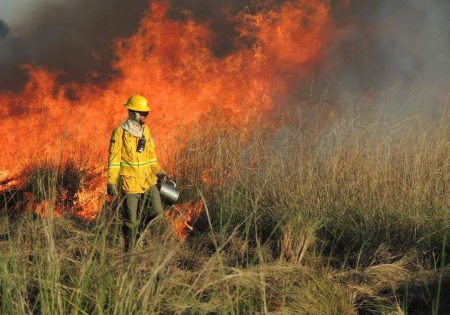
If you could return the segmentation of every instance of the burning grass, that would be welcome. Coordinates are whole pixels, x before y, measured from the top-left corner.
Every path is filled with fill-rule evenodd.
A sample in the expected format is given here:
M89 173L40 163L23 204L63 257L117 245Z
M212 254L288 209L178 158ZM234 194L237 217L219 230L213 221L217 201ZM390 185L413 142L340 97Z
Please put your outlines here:
M183 242L163 220L153 220L133 253L125 256L122 251L121 224L117 209L107 203L95 221L82 221L65 214L56 220L54 216L26 217L9 223L5 238L0 238L0 309L2 313L164 313L187 314L221 313L346 314L366 313L401 314L443 314L449 311L450 274L448 261L450 226L450 118L446 112L436 121L419 116L397 122L357 120L353 116L336 118L329 115L328 122L319 124L304 113L290 114L290 123L280 128L272 127L245 133L245 142L241 130L217 126L193 132L189 144L174 157L169 171L182 189L183 202L202 200L203 214L189 220L194 229ZM73 174L68 170L55 173L45 167L31 170L32 191L40 201L58 199L58 187L66 187L63 174ZM80 177L72 176L71 188L81 181Z

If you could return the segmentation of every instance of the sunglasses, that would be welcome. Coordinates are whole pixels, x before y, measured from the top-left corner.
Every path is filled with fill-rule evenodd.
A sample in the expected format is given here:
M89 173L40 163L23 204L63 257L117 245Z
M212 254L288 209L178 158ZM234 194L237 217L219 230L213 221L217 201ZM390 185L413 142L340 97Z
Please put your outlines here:
M139 112L138 110L137 114L138 112L141 116L146 117L149 115L149 112Z

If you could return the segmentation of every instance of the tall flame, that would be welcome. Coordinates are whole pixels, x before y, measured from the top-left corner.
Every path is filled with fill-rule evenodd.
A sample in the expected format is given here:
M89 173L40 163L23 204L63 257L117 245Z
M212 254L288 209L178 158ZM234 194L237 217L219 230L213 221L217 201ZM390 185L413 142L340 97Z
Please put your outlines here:
M227 113L230 122L239 126L245 126L257 115L273 108L275 100L287 94L296 80L308 74L311 66L320 61L329 26L329 6L323 1L296 0L284 3L280 7L255 14L243 13L236 17L242 41L250 44L241 44L238 49L224 57L217 57L210 51L214 41L214 34L207 25L191 20L184 21L171 19L167 16L168 6L167 2L153 2L143 18L137 31L129 38L116 40L114 47L116 57L112 67L118 75L103 85L58 82L58 75L40 67L24 66L29 75L29 80L20 93L4 92L0 93L1 145L0 173L16 174L21 171L25 163L41 160L63 161L68 155L83 158L96 176L95 184L78 193L85 202L83 212L86 217L94 216L99 207L99 201L104 191L108 142L111 130L126 117L126 112L122 105L129 95L138 93L146 96L151 102L152 111L150 128L155 137L160 150L169 150L183 145L183 136L189 127L200 122L202 116L217 108Z

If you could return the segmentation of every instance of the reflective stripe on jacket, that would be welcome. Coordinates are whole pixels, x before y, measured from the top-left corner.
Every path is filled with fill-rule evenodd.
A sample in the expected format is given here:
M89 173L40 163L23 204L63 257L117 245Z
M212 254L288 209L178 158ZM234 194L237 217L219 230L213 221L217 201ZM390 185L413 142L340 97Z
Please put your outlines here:
M157 180L156 174L162 171L157 161L154 143L148 128L144 125L144 136L146 140L145 150L141 153L137 152L138 137L132 135L120 126L113 131L110 142L108 165L108 183L113 184L117 184L120 176L123 191L129 193L143 193L150 187L156 184Z

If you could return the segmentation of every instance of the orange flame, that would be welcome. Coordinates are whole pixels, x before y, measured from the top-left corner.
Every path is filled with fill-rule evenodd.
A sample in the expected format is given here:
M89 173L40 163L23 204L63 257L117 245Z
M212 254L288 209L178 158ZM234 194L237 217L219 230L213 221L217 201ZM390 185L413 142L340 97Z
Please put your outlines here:
M13 174L21 171L25 163L47 160L63 162L67 158L78 158L88 161L88 166L96 175L88 185L78 192L77 201L82 210L81 216L93 219L101 208L104 192L108 142L111 130L125 118L126 112L122 105L129 95L139 93L149 98L153 108L150 127L156 139L160 152L180 147L189 127L200 122L203 116L217 108L224 110L230 122L238 126L245 126L255 117L272 109L276 100L288 93L297 79L308 75L310 68L319 61L326 41L329 24L329 8L326 2L298 0L284 3L277 9L269 10L252 15L243 13L238 17L240 37L251 39L252 44L241 47L225 57L219 58L212 53L210 48L214 42L214 35L207 25L190 20L186 21L174 20L167 17L168 5L164 2L152 2L137 31L130 38L116 40L114 47L116 59L112 67L119 75L102 86L91 84L59 83L57 74L40 67L24 66L29 75L29 79L21 93L5 92L0 93L0 116L2 120L0 173L8 171ZM189 210L187 216L194 215L198 210ZM185 207L191 209L199 208L194 205Z
M166 211L166 219L171 223L174 230L181 239L185 239L188 235L193 229L192 225L194 220L200 216L204 209L203 204L200 200L196 202L187 202L177 206L173 206Z

